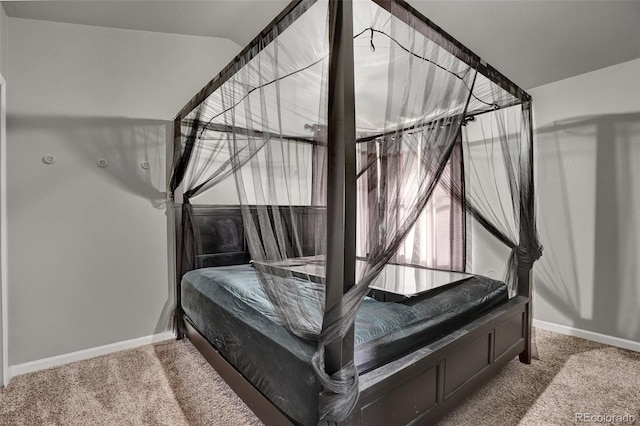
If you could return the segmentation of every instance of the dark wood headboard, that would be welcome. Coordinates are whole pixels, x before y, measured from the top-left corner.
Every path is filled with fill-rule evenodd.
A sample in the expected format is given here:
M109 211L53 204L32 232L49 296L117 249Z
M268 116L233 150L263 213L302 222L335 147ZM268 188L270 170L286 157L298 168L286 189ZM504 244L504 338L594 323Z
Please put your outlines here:
M251 259L246 242L240 206L227 206L193 205L193 216L200 238L201 246L196 261L196 268L243 264L249 263ZM319 216L324 214L325 208L314 206L280 206L279 211L284 223L285 230L290 230L294 220L298 225L299 235L302 245L302 255L314 255L317 227ZM299 255L292 250L294 246L291 241L291 232L287 232L287 251L293 256ZM251 207L252 215L256 216L256 208Z
M199 252L200 254L196 256L196 268L241 264L249 263L250 257L245 238L241 211L239 206L230 206L218 207L193 205L193 218L199 234L201 246Z

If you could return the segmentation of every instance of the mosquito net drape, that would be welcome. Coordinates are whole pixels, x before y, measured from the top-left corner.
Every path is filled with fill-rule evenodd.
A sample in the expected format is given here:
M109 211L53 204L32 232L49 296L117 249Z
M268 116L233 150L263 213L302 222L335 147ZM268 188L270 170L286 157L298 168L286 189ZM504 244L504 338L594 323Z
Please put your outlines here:
M347 418L358 398L358 375L352 361L330 375L325 368L326 347L345 338L351 329L360 306L372 283L386 278L382 273L390 261L460 271L465 269L466 216L471 217L512 250L504 274L513 295L517 292L517 270L530 267L540 253L532 204L530 106L478 71L479 59L440 34L437 28L411 16L405 7L390 1L386 9L371 1L354 2L353 38L356 117L356 184L357 212L356 281L339 302L325 308L327 281L327 204L328 124L329 36L335 29L329 19L329 1L325 0L300 2L225 70L226 77L208 97L181 120L171 188L183 192L182 272L193 268L198 245L190 212L190 199L229 178L234 180L252 261L277 318L291 333L318 345L312 364L325 390L321 395L320 420L329 424ZM294 213L300 205L315 210L311 219Z
M457 203L463 204L468 215L511 251L505 270L504 279L512 296L517 293L517 273L518 265L530 270L534 261L540 257L542 248L539 242L534 216L525 206L532 190L530 149L529 104L512 106L484 113L475 117L463 127L463 152L465 172L465 181L457 181L445 176L441 184L450 190ZM488 95L488 99L496 98Z

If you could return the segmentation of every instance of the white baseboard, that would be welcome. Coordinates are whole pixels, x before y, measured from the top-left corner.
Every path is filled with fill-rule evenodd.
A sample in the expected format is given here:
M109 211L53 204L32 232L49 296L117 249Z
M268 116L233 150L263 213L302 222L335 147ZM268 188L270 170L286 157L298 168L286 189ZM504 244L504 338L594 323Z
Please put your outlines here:
M115 343L52 357L11 366L9 368L9 379L24 374L66 364L77 361L84 360L124 350L131 349L158 342L175 338L174 332L165 332L157 334Z
M571 327L533 319L533 326L538 328L585 339L621 348L640 352L640 342L620 338L606 335L586 330Z

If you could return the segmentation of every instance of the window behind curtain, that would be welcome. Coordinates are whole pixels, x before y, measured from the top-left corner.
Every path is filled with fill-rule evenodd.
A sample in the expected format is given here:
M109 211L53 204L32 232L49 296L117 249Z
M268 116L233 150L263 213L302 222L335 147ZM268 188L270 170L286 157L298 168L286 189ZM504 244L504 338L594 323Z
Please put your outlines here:
M466 262L465 255L465 217L463 206L455 200L450 191L439 183L432 196L415 225L398 251L394 261L398 263L445 270L464 271ZM406 185L402 190L407 192L416 191L417 185L410 173L408 181L396 183L397 170L401 167L415 168L420 159L414 155L409 153L393 156L380 157L380 144L371 143L359 147L358 152L359 171L364 165L374 163L358 180L358 218L357 255L367 257L367 236L370 231L375 234L376 230L369 230L369 223L376 223L375 215L384 215L385 190L396 185ZM452 156L447 165L441 180L451 178L463 185L463 164L460 134L458 135Z

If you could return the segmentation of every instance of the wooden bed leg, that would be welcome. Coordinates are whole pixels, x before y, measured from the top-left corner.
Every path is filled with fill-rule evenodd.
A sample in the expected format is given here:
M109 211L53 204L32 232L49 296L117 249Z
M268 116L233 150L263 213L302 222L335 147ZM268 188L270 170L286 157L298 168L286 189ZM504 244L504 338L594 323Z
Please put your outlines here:
M183 340L186 336L186 324L184 318L184 313L180 307L176 307L174 311L174 328L176 335L176 340Z
M531 304L531 299L530 299L526 306L524 322L524 330L525 348L519 355L519 359L522 363L527 364L531 364L532 360L532 334L531 329L532 325Z
M182 328L184 327L179 327L176 331L176 340L181 340L185 338L187 336Z
M528 301L525 308L523 325L524 324L523 336L525 341L525 349L519 354L519 358L522 363L531 364L532 356L532 285L531 287L532 279L532 273L531 269L525 268L518 268L518 291L520 296L527 297Z
M529 341L525 343L526 345L525 350L519 354L519 359L521 363L527 364L531 364L532 360L532 354L530 341Z
M522 363L527 364L531 364L531 352L528 347L526 350L519 354L519 358Z

